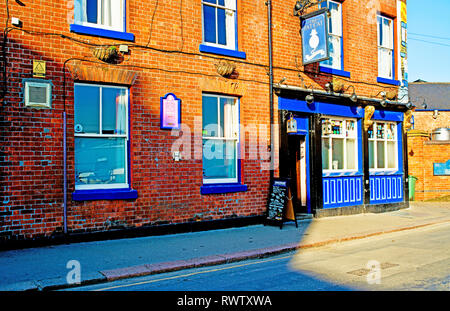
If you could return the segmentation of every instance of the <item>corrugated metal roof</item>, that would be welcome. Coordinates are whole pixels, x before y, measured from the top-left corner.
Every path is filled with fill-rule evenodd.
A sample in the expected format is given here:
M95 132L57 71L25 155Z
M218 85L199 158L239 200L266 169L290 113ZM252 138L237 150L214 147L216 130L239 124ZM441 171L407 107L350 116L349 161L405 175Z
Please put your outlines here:
M409 98L412 103L416 106L416 109L420 110L424 109L422 106L424 99L427 106L426 110L450 110L450 83L417 82L413 82L408 84L409 94Z

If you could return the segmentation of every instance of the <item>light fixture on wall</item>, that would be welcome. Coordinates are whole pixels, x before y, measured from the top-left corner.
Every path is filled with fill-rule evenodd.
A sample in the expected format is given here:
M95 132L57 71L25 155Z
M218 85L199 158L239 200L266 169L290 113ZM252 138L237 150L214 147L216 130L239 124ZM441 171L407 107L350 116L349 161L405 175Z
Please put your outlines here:
M423 109L427 109L428 106L424 97L422 96L417 96L415 100L421 99L423 100L421 106Z
M303 3L301 1L297 1L295 4L293 14L295 16L299 16L303 10Z
M386 107L387 105L386 97L386 93L385 91L381 91L377 93L374 97L378 97L376 96L381 95L382 99L380 102L380 103L382 107Z
M298 76L302 83L302 87L305 88L306 88L304 80L300 73L298 73Z
M284 77L278 82L278 85L280 85L284 83L287 79L288 78Z
M304 89L307 89L311 88L311 92L305 98L305 100L309 106L311 104L314 102L314 95L313 91L312 84L308 86L306 86L303 78L299 72L298 76L302 82L302 85Z
M408 101L405 105L407 109L411 110L414 106L412 102L408 99ZM402 99L409 96L408 94L404 94L402 97L397 100L397 104L404 104L400 101L404 100Z
M353 102L357 102L358 97L357 97L354 86L353 85L349 85L346 90L347 91L350 87L353 88L353 92L351 96L350 95L350 100Z
M312 92L305 97L305 100L309 106L311 104L314 102L314 97L313 90L310 91Z
M438 119L437 118L440 114L438 110L436 108L433 112L432 118L433 117L434 119Z
M315 5L325 2L324 0L299 0L301 1L296 1L295 6L294 4L293 15L296 16L301 16L306 9ZM330 17L330 13L328 9L327 13Z

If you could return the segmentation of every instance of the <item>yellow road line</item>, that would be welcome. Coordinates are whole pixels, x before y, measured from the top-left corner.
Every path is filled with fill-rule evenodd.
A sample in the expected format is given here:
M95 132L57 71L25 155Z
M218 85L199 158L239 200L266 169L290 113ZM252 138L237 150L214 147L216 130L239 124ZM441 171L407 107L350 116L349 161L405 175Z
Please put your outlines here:
M280 257L279 258L263 260L255 262L248 263L236 265L230 267L218 268L205 271L201 271L170 277L163 278L154 280L144 281L135 283L113 286L95 290L92 291L103 291L120 288L140 285L153 283L168 280L184 277L187 277L200 274L203 274L215 272L226 270L252 265L274 261L285 259L291 257L291 255L288 256Z

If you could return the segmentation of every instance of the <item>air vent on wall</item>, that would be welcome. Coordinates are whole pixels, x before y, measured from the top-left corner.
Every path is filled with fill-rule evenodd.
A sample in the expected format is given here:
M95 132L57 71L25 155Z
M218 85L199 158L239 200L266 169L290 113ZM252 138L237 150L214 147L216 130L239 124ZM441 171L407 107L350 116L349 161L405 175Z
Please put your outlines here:
M25 104L26 107L41 108L51 108L51 84L48 82L35 82L25 81L25 90L24 94Z

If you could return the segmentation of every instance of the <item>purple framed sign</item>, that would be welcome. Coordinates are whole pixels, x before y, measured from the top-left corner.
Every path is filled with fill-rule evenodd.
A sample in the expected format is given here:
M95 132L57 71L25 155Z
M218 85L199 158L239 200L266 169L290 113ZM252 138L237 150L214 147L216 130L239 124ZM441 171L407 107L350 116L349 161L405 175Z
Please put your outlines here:
M180 129L181 119L181 99L178 99L173 93L169 93L160 98L160 129Z

